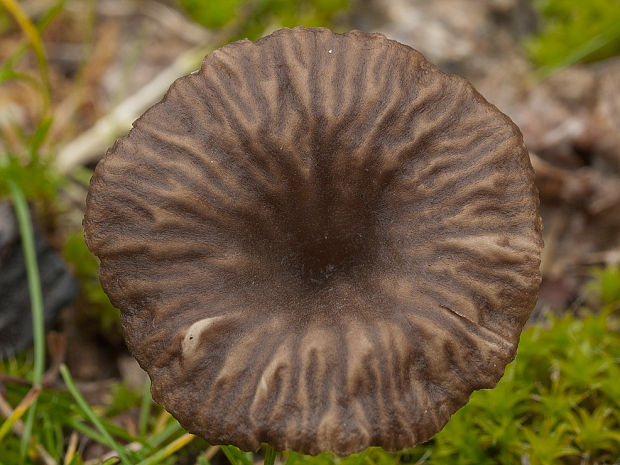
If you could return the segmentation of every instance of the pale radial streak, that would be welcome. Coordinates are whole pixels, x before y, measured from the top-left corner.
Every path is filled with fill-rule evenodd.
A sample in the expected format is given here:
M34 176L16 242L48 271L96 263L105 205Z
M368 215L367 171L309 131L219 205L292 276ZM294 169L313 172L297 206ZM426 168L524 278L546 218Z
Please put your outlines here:
M365 129L362 134L353 150L351 157L355 164L359 166L367 166L376 155L374 152L368 149L373 147L371 141L375 140L385 129L385 122L387 118L395 116L395 110L402 106L402 101L392 95L390 99L378 102L373 109L373 113L372 118L367 118L364 123L361 129ZM385 163L386 152L382 154L381 162Z
M438 139L434 144L434 148L440 153L460 155L464 155L469 157L473 156L479 152L485 154L492 152L491 147L496 147L496 144L502 143L506 140L511 140L513 144L517 141L517 136L511 129L497 123L489 117L484 118L489 119L483 132L479 127L481 124L479 115L474 112L472 115L463 115L459 123L461 126L467 126L469 122L471 127L463 127L463 132L458 134L451 134L449 138Z
M172 224L175 230L181 230L179 221L183 221L183 214L171 211L179 208L183 211L190 212L204 221L216 225L222 226L229 224L232 228L236 223L236 219L229 216L221 214L223 208L208 204L203 201L188 201L173 195L169 192L165 194L147 185L142 185L142 194L134 193L126 189L122 191L119 187L118 195L110 199L111 205L117 205L117 212L123 212L124 216L130 216L130 212L126 211L126 204L141 205L145 210L150 212L151 218L149 229L155 230L167 226L172 215ZM110 184L109 191L114 194L114 188ZM134 236L140 241L139 234ZM163 217L162 212L167 212Z
M278 74L270 74L269 78L260 81L257 86L265 97L267 102L273 103L265 106L268 110L267 114L263 116L263 124L260 129L260 136L271 143L278 151L277 165L285 164L289 169L294 168L300 173L307 171L309 167L308 160L304 159L299 149L300 139L306 136L297 129L304 124L302 117L298 111L290 112L285 116L280 113L282 108L295 91L289 85L285 88L279 85ZM273 171L271 181L285 179L281 169L277 172Z
M334 127L338 125L339 119L346 115L342 111L342 106L339 101L339 98L342 94L340 86L329 84L338 82L341 85L346 86L346 82L342 78L342 72L340 64L340 58L343 54L337 47L337 43L327 42L323 44L319 47L318 56L321 61L326 64L322 67L324 70L324 79L322 79L321 94L314 97L322 104L322 113L328 122L325 129L327 134L333 139L334 135Z
M439 105L442 103L441 111L438 116L436 109L426 112L422 112L416 115L415 122L415 126L420 128L425 132L417 137L429 138L434 141L439 141L443 138L436 133L439 131L445 131L445 126L457 125L464 112L463 105L464 98L463 93L468 93L469 89L462 81L451 76L449 79L453 80L450 93L446 93L444 89L433 86L432 91L434 92L435 100L434 105ZM415 107L420 107L417 96L412 105L411 113ZM448 87L445 82L438 85ZM424 104L428 103L423 100Z
M510 218L506 218L505 210L499 208L495 199L489 199L484 202L480 201L469 203L457 212L441 219L442 227L455 231L459 234L471 234L475 235L479 233L481 227L490 231L496 232L498 224L508 224L517 231L521 229L518 234L509 234L511 244L515 250L536 252L535 247L530 244L531 236L530 232L532 228L530 225L523 225L522 215L516 215ZM471 219L475 217L475 222Z
M441 276L436 276L433 280L427 279L423 279L417 284L418 290L425 292L435 303L436 308L448 309L452 315L457 315L472 324L478 326L480 321L480 315L478 310L474 303L470 301L470 296L461 291L457 290L445 285L445 277L443 282L436 283L435 279L442 278Z
M295 54L293 47L288 47L284 46L279 49L284 59L284 63L279 71L284 73L287 84L287 95L291 96L295 102L299 101L301 110L307 112L303 115L305 122L313 120L308 110L312 107L312 94L305 89L309 89L309 82L311 78L307 65L301 61L303 54ZM298 64L302 66L294 66ZM304 145L307 145L307 141Z
M446 350L446 344L450 343L457 350L456 355L460 358L455 362L464 377L459 376L451 382L450 391L443 392L453 401L458 402L472 380L476 380L481 386L492 387L492 377L496 383L499 375L482 370L479 365L466 363L473 356L472 351L477 352L476 359L482 355L488 358L482 363L495 362L505 364L510 355L513 343L506 341L500 336L491 331L474 324L447 309L434 304L432 299L421 299L420 306L428 305L436 313L435 317L451 323L447 325L436 325L432 330L432 337L428 324L429 320L423 322L426 332L424 337L425 345L422 350L432 361L433 379L418 379L423 383L441 383L446 390L445 381L441 379L442 375L450 378L454 368ZM406 317L414 327L414 331L420 331L420 314L410 313ZM477 328L474 330L466 328L471 324ZM430 391L426 395L438 394Z
M381 378L379 370L375 363L376 358L374 352L378 349L371 342L364 328L359 324L352 323L348 327L344 337L344 341L347 346L347 351L349 360L346 368L347 392L356 393L355 398L367 398L373 395L373 386L375 387L374 392L380 398L380 392ZM377 403L376 410L367 412L361 407L364 414L362 418L364 427L367 431L372 431L371 424L376 421L375 415L380 418L384 417L383 413L384 407L383 402L379 401ZM366 385L363 392L359 392L358 384L361 382L369 383L370 382L375 384ZM383 429L379 427L378 430Z
M335 348L334 334L331 330L319 329L313 329L306 332L300 341L299 347L301 363L300 370L302 376L298 384L297 394L294 400L300 405L307 404L309 400L313 398L313 394L325 384L329 381L334 373L329 371L330 365L328 360L334 356L333 352ZM317 413L311 410L317 408L317 406L306 405L299 420L301 427L301 431L308 428L308 424L314 419L319 419ZM317 366L314 379L309 379L305 376L311 364L316 362ZM333 407L333 399L329 401L326 411ZM311 431L303 431L306 435L311 434ZM332 395L333 385L330 389L330 396Z
M235 50L231 52L220 52L213 54L210 60L211 66L217 68L217 72L210 71L204 73L204 85L211 95L216 95L222 109L227 112L228 118L223 119L229 121L234 120L240 123L240 118L249 122L261 120L260 110L261 106L255 104L256 95L251 95L252 90L249 81L240 68L246 67L249 62L253 61L253 57L242 57L240 61Z
M258 191L268 192L273 190L272 178L281 179L281 165L272 157L255 147L250 150L244 150L243 146L246 142L262 137L261 129L258 123L261 119L237 106L244 100L231 94L232 87L223 83L221 79L214 79L211 85L217 90L216 94L227 96L222 102L222 107L232 105L227 119L223 120L224 123L230 125L236 133L244 135L238 141L242 145L234 146L229 146L224 149L231 153L235 153L235 162L244 169L244 178L246 184L249 179L256 186ZM241 178L238 174L234 181L237 185L234 190L240 195L246 195L248 186L243 183ZM231 171L219 164L219 170L226 173Z
M414 396L410 385L411 379L410 364L413 359L414 341L408 338L400 325L404 322L397 320L393 322L386 322L378 326L378 337L382 345L383 355L386 359L384 371L396 374L395 376L390 376L390 389L387 395L387 402L394 404L400 421L398 435L406 435L406 442L416 442L417 435L412 412L419 410L419 402Z
M471 153L461 154L450 152L434 152L430 160L426 156L423 164L413 157L412 161L416 169L407 171L408 176L402 176L398 178L398 183L391 191L405 191L400 195L404 201L409 200L406 194L414 188L416 196L434 190L425 186L431 182L433 187L437 182L436 177L438 173L447 177L447 187L458 178L464 181L483 172L482 167L497 165L499 161L496 153L491 148L497 146L497 141L491 140L478 146Z
M292 379L293 347L293 339L289 337L284 340L276 349L271 358L262 372L259 382L257 383L253 399L250 408L250 417L255 421L260 421L260 423L271 423L272 417L277 416L278 422L282 422L285 418L287 414L286 398L294 384ZM280 387L280 391L275 399L270 399L274 392L275 384L279 381ZM266 404L273 403L271 410L266 410Z
M254 392L253 388L260 378L259 373L263 370L262 366L251 367L241 362L247 358L248 354L256 353L251 349L254 347L259 347L262 341L266 338L275 333L279 325L275 328L270 325L263 324L249 330L241 339L237 339L235 343L224 356L229 362L221 367L218 373L209 373L212 380L208 390L204 392L204 401L207 405L212 403L221 401L221 389L226 390L226 386L235 385L243 379L243 383L240 390L235 395L237 402L249 400L248 407ZM276 347L270 346L267 353L261 353L263 365L270 357L273 350L274 352Z
M183 138L178 143L176 147L183 149L183 155L192 158L202 164L205 170L217 178L222 185L230 192L240 195L245 195L246 191L245 187L240 181L237 174L231 175L229 167L225 167L218 158L209 156L209 151L205 148L199 148L194 145L195 142L189 139ZM152 139L167 144L171 136L165 129L157 128L151 128L146 125L140 129Z
M388 277L378 284L381 291L390 296L397 302L405 302L414 295L418 304L407 314L409 319L413 318L427 327L429 331L436 331L439 335L447 328L457 329L470 337L476 339L477 343L489 345L496 347L500 350L505 350L513 344L509 341L505 341L504 337L480 325L476 322L462 314L457 317L454 313L439 309L440 304L445 306L446 302L438 302L436 295L442 296L442 286L423 278L414 281L393 277ZM477 330L473 333L468 325L473 325ZM478 315L475 307L473 314Z
M429 264L428 269L429 273L433 273L437 280L442 280L442 286L456 287L463 290L463 292L467 291L471 294L478 295L485 298L494 308L498 308L501 304L501 293L503 289L501 283L484 281L468 272L468 267L466 266L458 270L444 262L440 261ZM479 319L479 312L477 315Z
M430 331L434 331L432 324L429 328L427 321L434 324L434 320L426 320L422 317L426 330L421 328L420 314L409 313L403 316L408 323L414 349L416 353L415 362L410 366L411 386L416 402L416 419L420 424L428 422L429 417L435 429L439 429L446 422L442 417L441 409L437 409L436 405L446 403L445 392L440 391L444 398L437 400L438 390L428 390L428 384L435 384L426 377L427 370L431 369L432 358L437 352L433 347L429 348L425 346L423 341L428 340ZM441 340L444 329L440 327L436 337L432 337L433 341ZM455 382L453 394L458 397L460 388ZM430 303L422 298L418 306L424 307ZM433 367L438 370L445 370L446 366ZM416 437L417 442L427 437Z
M394 375L389 376L390 368L394 369L394 365L396 360L395 355L398 350L394 346L395 339L399 339L396 345L402 348L406 352L411 349L408 345L409 343L400 330L393 324L387 322L378 324L377 330L374 334L377 339L376 350L380 356L379 361L379 366L381 367L382 383L385 387L383 394L385 407L391 409L392 422L398 422L398 425L401 429L400 433L407 435L408 441L413 440L415 434L410 423L405 420L409 415L407 400L407 392L399 392L399 387L397 380L405 375L402 369L393 371Z
M535 251L529 246L530 253L526 255L523 251L516 248L510 243L513 241L519 241L519 236L507 234L503 232L493 232L491 233L470 235L466 235L456 238L439 239L435 244L446 244L469 251L476 252L485 256L485 263L495 263L510 267L523 261L527 255L533 255Z
M382 160L381 173L390 173L403 168L408 163L415 163L417 168L414 172L414 176L410 178L400 177L400 182L414 186L420 185L422 179L429 179L425 174L437 168L437 164L442 165L447 168L460 167L457 159L458 151L450 152L434 146L435 142L441 140L440 136L436 138L433 134L440 130L440 126L444 123L433 118L432 122L416 121L411 134L398 145L385 152ZM419 150L422 145L422 156L425 161L425 166L420 164L420 155ZM463 158L471 158L470 153L466 153ZM407 189L399 185L398 190ZM426 148L430 145L432 149Z
M461 246L456 239L452 241L446 241L442 244L441 242L433 244L439 256L451 257L457 254L462 256L463 260L463 266L467 266L467 262L470 262L470 270L475 270L477 265L482 263L486 266L494 266L494 274L492 279L498 282L510 283L512 287L528 288L531 284L531 280L527 277L523 277L518 266L525 265L537 262L538 259L530 255L522 254L522 259L513 259L507 260L505 255L504 257L498 256L493 252L487 251L476 248L469 248ZM501 250L505 253L505 249Z
M141 160L116 160L116 166L121 170L144 171L150 175L153 181L163 175L179 184L183 182L196 193L203 192L202 196L208 196L223 202L230 197L230 191L246 195L243 186L231 175L222 176L226 172L219 159L210 157L206 148L201 149L188 142L183 153L189 160L189 166L181 165L178 160L174 160L169 157L163 156L162 152L144 143L135 145L131 150L142 155ZM154 167L140 161L157 158L159 164L157 168L161 171L154 171Z
M362 107L366 94L366 87L368 84L368 66L366 61L360 59L359 51L355 50L345 54L345 56L341 59L345 60L343 66L345 75L343 79L345 83L350 83L350 85L344 85L341 89L343 103L342 104L342 113L345 117L346 124L341 126L337 135L343 141L354 141L353 147L351 147L351 156L347 158L352 162L358 158L355 154L360 146L358 141L360 134L360 130L359 126L366 123L365 114Z
M475 199L467 203L461 203L450 200L439 213L437 202L441 203L444 197L434 198L413 198L418 201L419 209L402 210L403 219L411 220L413 225L424 223L424 230L417 233L427 237L442 236L450 233L451 229L446 229L451 219L460 215L469 204L473 207L484 206L482 199ZM492 212L500 212L505 215L505 211L527 211L531 206L526 199L515 200L499 203L495 202ZM402 225L391 225L390 230L390 237L397 235L403 235L407 237L407 227ZM500 223L496 221L487 224L479 223L478 226L491 231L496 231L504 225L506 220ZM472 224L470 220L456 227L455 232L460 227ZM519 229L532 230L531 223ZM510 233L515 236L524 232L518 230ZM517 216L520 222L524 222L523 216Z
M169 293L163 298L161 303L153 304L152 307L154 313L151 317L153 325L157 326L176 327L186 327L186 322L180 321L177 315L181 311L187 311L190 322L193 315L196 318L201 318L219 316L223 314L221 298L218 296L209 295L199 289L200 283L196 282L191 285L174 293ZM206 309L198 308L199 304L206 307Z
M417 187L417 193L430 197L436 195L446 189L454 189L456 179L461 187L467 187L472 180L476 180L485 175L485 168L500 165L501 161L494 152L485 150L491 147L503 148L501 147L511 145L511 141L508 139L500 142L494 141L488 143L488 146L481 146L477 148L484 154L482 157L473 157L469 155L442 157L436 159L441 161L436 164L430 163L426 168L421 170L413 179L407 183L403 183L403 186L409 185ZM494 173L495 176L504 176L509 173L509 169L502 169ZM429 180L433 180L429 187L425 187ZM432 176L428 173L432 172ZM458 194L457 190L454 194Z
M190 288L196 286L204 287L208 283L210 279L227 272L232 275L238 271L240 267L244 262L237 262L228 258L212 257L205 257L200 259L203 272L201 277L192 277L188 279L183 273L175 275L170 275L166 281L164 276L156 280L148 268L137 270L131 274L129 269L124 276L117 279L118 282L125 282L132 285L122 291L126 297L139 294L156 296L162 293L162 284L166 284L166 289L178 291L185 288ZM210 267L213 272L213 277L208 271Z

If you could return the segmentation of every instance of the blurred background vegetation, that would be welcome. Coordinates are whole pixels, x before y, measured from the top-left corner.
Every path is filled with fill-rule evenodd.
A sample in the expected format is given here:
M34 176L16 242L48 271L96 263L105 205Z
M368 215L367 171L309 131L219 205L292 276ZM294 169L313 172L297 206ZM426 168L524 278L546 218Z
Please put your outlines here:
M85 246L81 226L88 183L94 166L117 137L126 133L132 121L161 97L174 79L197 68L203 55L229 41L245 38L256 39L280 27L325 26L340 32L354 28L383 32L420 50L446 71L464 73L487 97L521 125L536 171L546 229L541 298L524 333L517 357L496 389L476 392L468 405L456 414L440 434L414 449L392 454L374 448L344 459L325 454L314 458L282 451L276 459L287 464L413 464L620 464L620 267L620 141L620 3L616 0L437 0L178 0L0 0L0 205L10 206L14 214L0 213L0 326L32 311L32 322L19 329L0 327L0 335L13 334L0 342L0 464L164 463L249 465L264 458L229 446L212 446L186 433L174 419L151 402L146 379L122 344L118 314L98 285L98 263ZM64 298L58 298L43 251L49 249L70 272ZM8 297L18 285L8 285L10 256L23 256L24 297Z

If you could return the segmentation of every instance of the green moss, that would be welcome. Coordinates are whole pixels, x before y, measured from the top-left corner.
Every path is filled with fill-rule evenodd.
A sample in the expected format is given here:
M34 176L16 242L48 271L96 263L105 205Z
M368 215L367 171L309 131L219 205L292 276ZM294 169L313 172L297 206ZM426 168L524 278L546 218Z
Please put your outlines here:
M522 463L525 457L530 464L614 463L620 459L620 419L618 413L620 398L618 361L620 357L620 322L617 315L608 308L597 314L587 312L578 318L570 314L560 318L552 318L546 326L537 325L523 332L516 360L508 366L504 376L495 389L476 391L466 406L455 414L443 430L428 442L408 451L393 454L374 448L344 459L325 454L315 458L296 454L289 455L296 465L310 465L398 463L453 464L505 464Z

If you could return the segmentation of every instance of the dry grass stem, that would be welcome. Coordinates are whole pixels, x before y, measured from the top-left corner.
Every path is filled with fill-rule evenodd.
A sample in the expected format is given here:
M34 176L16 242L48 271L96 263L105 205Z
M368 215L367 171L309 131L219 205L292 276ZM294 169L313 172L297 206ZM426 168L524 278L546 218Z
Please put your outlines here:
M33 447L36 455L36 460L43 465L58 465L56 461L39 442ZM8 403L3 396L0 396L0 417L9 418L14 414L14 409ZM12 430L18 437L22 437L24 430L24 423L18 419L12 426Z

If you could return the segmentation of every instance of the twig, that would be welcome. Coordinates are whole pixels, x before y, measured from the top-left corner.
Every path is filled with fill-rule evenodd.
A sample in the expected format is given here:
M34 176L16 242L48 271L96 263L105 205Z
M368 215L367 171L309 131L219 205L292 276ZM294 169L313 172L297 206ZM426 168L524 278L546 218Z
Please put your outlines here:
M97 121L95 125L64 146L60 148L55 159L56 166L61 174L68 174L74 167L98 160L113 140L120 134L129 130L133 121L148 108L158 101L164 94L174 80L192 71L196 70L206 52L221 45L244 31L246 26L252 19L257 3L251 2L248 7L243 9L235 21L211 36L211 40L203 46L197 46L185 52L171 65L163 70L160 74L130 97L125 100L109 113Z
M205 47L194 47L180 56L177 60L146 85L121 103L109 113L97 121L95 125L64 146L59 149L55 162L59 171L64 174L68 173L72 168L98 159L110 143L121 133L128 131L133 121L149 107L153 105L165 92L173 81L179 77L195 69L206 52Z
M56 461L46 450L41 444L37 443L34 448L38 461L45 465L58 465ZM0 398L0 415L5 418L10 418L14 412L12 408L1 395ZM19 438L23 437L24 429L25 428L24 424L21 420L17 420L12 426L13 431Z

